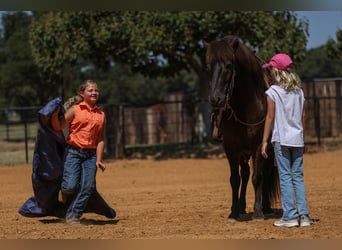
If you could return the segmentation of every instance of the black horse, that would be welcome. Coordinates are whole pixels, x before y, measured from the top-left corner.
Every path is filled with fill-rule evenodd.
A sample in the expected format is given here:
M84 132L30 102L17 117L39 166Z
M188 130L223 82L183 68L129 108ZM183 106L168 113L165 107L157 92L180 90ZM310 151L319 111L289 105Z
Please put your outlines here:
M269 157L265 160L261 155L261 145L265 118L267 111L267 107L265 91L268 86L267 75L262 66L262 60L257 57L252 50L242 43L237 36L227 36L220 40L206 44L206 60L210 77L210 94L209 99L212 109L213 138L221 140L230 166L230 182L232 190L232 201L231 212L228 218L232 220L240 220L240 214L246 214L246 189L250 174L250 161L253 168L252 181L255 193L253 219L264 219L265 215L273 212L271 207L279 198L279 178L277 169L274 165L274 156L273 149L269 148Z

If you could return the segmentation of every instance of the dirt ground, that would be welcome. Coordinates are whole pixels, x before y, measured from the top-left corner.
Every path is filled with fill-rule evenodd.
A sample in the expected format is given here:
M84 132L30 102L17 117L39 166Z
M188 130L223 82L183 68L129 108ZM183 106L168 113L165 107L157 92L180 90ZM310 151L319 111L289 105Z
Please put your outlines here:
M109 204L116 210L118 216L114 219L108 219L100 215L88 213L83 216L81 225L68 225L61 219L55 217L27 218L17 213L18 209L32 194L31 173L32 169L30 165L4 166L0 167L0 181L2 188L0 195L0 239L342 239L342 227L339 222L342 212L342 149L338 150L304 154L304 175L307 191L308 206L312 217L317 220L311 227L299 228L276 228L272 226L276 216L260 221L251 220L232 222L226 220L230 210L231 191L229 181L229 169L226 159L222 158L205 159L139 160L135 159L129 160L107 161L107 170L103 173L99 171L97 177L98 190ZM251 182L249 182L247 198L247 211L252 213L253 201L254 197ZM279 203L275 208L281 208Z

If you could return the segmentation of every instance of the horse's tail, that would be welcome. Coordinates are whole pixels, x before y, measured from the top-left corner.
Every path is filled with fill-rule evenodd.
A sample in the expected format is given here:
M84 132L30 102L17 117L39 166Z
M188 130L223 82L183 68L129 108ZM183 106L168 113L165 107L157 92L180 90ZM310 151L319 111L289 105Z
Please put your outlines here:
M280 200L280 186L279 175L277 166L273 166L272 168L271 166L271 170L269 182L269 191L270 203L273 208Z
M274 207L280 200L280 183L278 169L276 165L276 160L275 162L273 147L269 147L268 152L267 166L268 170L266 170L268 174L268 179L266 183L268 186L266 188L270 202L271 207Z
M263 206L264 212L271 212L272 207L275 207L280 200L280 183L279 178L278 169L275 163L274 157L274 153L273 148L269 142L269 146L267 152L269 158L265 159L261 156L261 143L258 148L258 152L256 155L256 164L258 165L258 169L262 172L263 180Z

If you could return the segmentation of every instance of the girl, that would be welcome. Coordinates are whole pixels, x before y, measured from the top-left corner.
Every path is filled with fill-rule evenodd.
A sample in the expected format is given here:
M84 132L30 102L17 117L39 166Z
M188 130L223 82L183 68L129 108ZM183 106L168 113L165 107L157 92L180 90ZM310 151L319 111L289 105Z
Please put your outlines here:
M299 77L292 68L293 63L291 58L286 54L277 54L271 58L270 62L262 67L270 67L275 79L275 83L266 91L267 99L267 111L262 144L261 153L264 158L268 158L267 149L269 138L272 132L271 142L273 145L280 178L280 186L283 214L281 220L275 222L273 225L279 227L308 226L312 224L307 207L306 198L306 191L303 176L303 164L304 142L303 130L304 118L304 104L305 100L303 92L301 88L301 81Z
M81 216L84 212L90 197L96 186L95 182L97 169L105 170L105 166L103 162L104 142L105 114L96 104L99 97L99 91L96 82L91 80L87 80L80 86L79 93L83 100L78 104L73 106L66 111L63 118L58 120L58 115L59 107L52 116L52 126L54 130L61 131L69 125L69 134L67 138L67 145L64 158L64 167L63 178L61 188L62 195L71 198L66 214L66 222L70 224L79 224Z

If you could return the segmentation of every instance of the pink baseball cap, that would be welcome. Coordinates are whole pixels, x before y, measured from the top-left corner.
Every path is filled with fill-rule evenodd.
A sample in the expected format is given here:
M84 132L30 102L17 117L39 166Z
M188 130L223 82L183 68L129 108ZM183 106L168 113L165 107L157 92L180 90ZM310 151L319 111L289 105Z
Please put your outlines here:
M275 55L271 58L269 63L263 65L262 67L265 68L271 66L278 69L282 70L286 70L290 68L293 63L291 57L286 54L282 53L280 53Z

